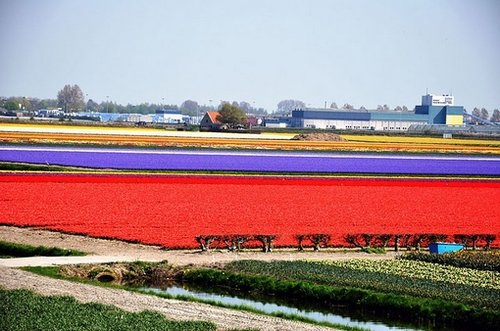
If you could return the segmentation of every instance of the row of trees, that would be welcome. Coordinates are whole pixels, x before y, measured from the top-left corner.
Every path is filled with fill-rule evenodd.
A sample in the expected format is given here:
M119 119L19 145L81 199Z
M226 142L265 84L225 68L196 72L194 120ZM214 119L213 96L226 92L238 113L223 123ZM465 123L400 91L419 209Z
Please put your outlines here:
M91 99L85 100L85 95L80 87L76 85L66 85L57 93L57 99L42 99L23 97L0 98L0 107L14 111L19 110L36 111L42 109L48 109L60 107L66 112L74 112L87 111L117 113L132 113L149 114L161 109L171 109L180 110L184 115L193 116L201 115L208 111L220 110L224 105L229 104L234 107L241 109L245 114L264 115L268 112L263 108L257 108L253 106L248 102L244 101L236 102L221 101L218 106L199 105L197 101L191 100L184 101L180 106L174 105L150 103L143 103L136 105L128 104L124 106L115 102L105 101L98 103Z
M303 101L290 99L288 100L284 100L278 103L277 108L277 113L288 113L296 109L301 109L306 108L306 104ZM405 106L398 106L392 109L386 104L382 105L378 105L376 109L379 111L389 111L393 110L403 112L411 111ZM329 107L330 109L337 110L355 110L354 106L348 103L346 103L340 107L334 102L332 102ZM368 110L364 106L360 106L359 110L364 111Z
M277 236L268 234L246 235L237 235L200 235L195 237L196 242L200 245L200 249L203 251L208 251L214 248L225 248L231 251L241 251L243 244L250 242L255 242L259 243L261 247L263 252L272 252L273 248L273 243Z
M488 120L492 122L500 122L500 112L498 109L494 109L490 118L489 113L487 109L483 108L479 109L480 108L475 107L472 112L472 115L481 118L485 120Z
M241 110L246 114L261 115L266 115L267 111L263 108L257 108L253 106L248 102L244 101L235 101L231 102L227 101L221 101L217 107L203 105L199 105L197 101L191 100L185 100L179 108L182 113L186 115L193 116L203 114L208 111L212 111L219 110L225 105L230 105L235 108L239 108Z
M151 103L143 103L136 105L128 104L124 106L108 100L98 103L91 99L85 102L85 95L82 90L77 84L73 85L67 84L57 93L57 99L42 99L23 97L0 98L0 107L10 110L22 110L35 111L40 109L61 107L66 112L92 111L99 112L122 113L139 113L144 114L153 113L159 109L179 109L184 115L194 116L201 115L208 111L220 110L224 105L229 104L234 107L241 109L245 114L266 115L267 111L263 108L257 108L250 103L245 101L221 101L218 106L214 106L200 105L197 101L191 100L185 100L180 106L174 105L167 105ZM287 114L296 109L302 109L307 106L303 101L292 99L281 100L277 105L277 113L282 114ZM473 108L472 114L478 117L495 122L500 122L500 112L497 108L492 111L491 118L487 108ZM393 111L406 112L411 110L405 106L398 106L392 109L386 104L376 106L378 111ZM341 110L353 110L354 106L348 103L346 103L340 107L333 101L328 108L332 109ZM359 110L366 110L365 106L361 106Z
M413 111L409 109L405 105L401 106L397 106L393 109L392 109L386 104L382 105L377 105L376 110L379 111L391 111L404 112ZM355 109L354 106L348 103L344 104L340 109L334 101L330 106L330 109L333 109L338 110L336 109L345 110L351 110ZM368 110L363 106L359 107L359 110L364 111Z
M475 251L480 245L486 250L490 250L492 243L496 240L496 235L492 234L460 234L450 235L434 233L408 234L381 234L360 233L356 234L348 234L343 237L344 242L349 246L363 249L374 248L385 248L392 246L396 252L403 246L408 250L414 249L418 250L434 242L444 242L452 239L455 243L463 243L466 248L470 247ZM230 251L240 251L245 243L258 243L264 252L271 252L273 248L274 242L278 237L277 235L264 234L248 235L237 234L235 235L200 235L195 237L196 242L198 243L202 251L208 251L212 249L226 248ZM331 234L319 233L312 234L299 234L294 236L299 251L303 251L307 247L313 247L313 251L320 251L321 248L329 246L332 238Z

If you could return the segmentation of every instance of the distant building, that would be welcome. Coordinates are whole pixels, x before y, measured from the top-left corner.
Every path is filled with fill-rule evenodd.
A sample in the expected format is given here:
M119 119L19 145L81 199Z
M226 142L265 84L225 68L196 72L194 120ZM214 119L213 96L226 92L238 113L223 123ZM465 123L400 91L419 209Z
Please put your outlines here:
M439 96L430 94L425 94L427 95L422 96L422 106L453 106L454 104L454 97L450 95L443 95Z
M428 94L422 97L422 105L416 107L414 112L379 111L353 110L340 110L309 108L293 110L290 122L290 127L306 128L329 129L369 130L406 131L411 125L434 124L443 124L457 126L463 126L463 116L464 110L462 106L454 106L454 101L453 97L448 95L436 96Z
M37 117L58 117L64 115L64 113L62 110L56 109L41 109L37 111Z
M264 119L264 126L270 128L285 128L290 126L290 121L291 117L269 117Z
M207 112L203 117L201 120L200 124L200 128L205 130L216 129L220 128L220 127L222 123L216 119L218 118L219 112Z
M163 109L161 110L157 110L156 113L153 118L152 121L156 123L164 123L173 124L184 123L185 121L185 117L179 110L175 109Z
M136 114L128 114L128 116L126 119L127 123L128 122L140 123L138 122L146 123L152 123L153 121L153 117L152 115Z

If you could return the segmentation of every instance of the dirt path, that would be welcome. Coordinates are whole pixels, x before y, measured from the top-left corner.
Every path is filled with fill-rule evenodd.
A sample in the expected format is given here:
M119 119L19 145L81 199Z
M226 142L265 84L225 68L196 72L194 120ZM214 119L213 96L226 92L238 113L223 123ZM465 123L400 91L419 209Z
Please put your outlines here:
M271 317L197 303L167 299L135 293L124 290L105 288L44 277L17 269L0 267L0 287L11 289L23 288L45 295L67 295L75 297L79 302L98 302L104 304L112 305L125 310L135 312L145 310L153 310L161 313L171 320L207 320L215 323L220 330L224 330L236 328L256 328L260 330L301 330L305 331L322 330L333 330L328 328Z
M274 260L339 260L356 258L381 259L390 259L395 257L395 252L389 252L385 255L375 254L366 254L347 251L331 250L319 252L308 251L304 252L298 252L293 249L276 250L272 253L263 253L255 251L245 251L238 253L223 251L215 251L207 253L201 253L196 250L179 250L165 251L159 247L128 243L120 241L100 239L30 228L20 228L8 226L0 226L0 240L24 244L48 246L54 246L62 248L79 250L93 255L104 256L115 261L128 261L132 260L155 261L167 260L171 264L182 266L189 264L200 265L214 263L225 263L236 260L247 259L255 259L267 261ZM45 258L32 258L31 262L38 260L44 264ZM93 263L93 258L89 258L89 263Z
M350 252L332 251L300 253L294 250L281 250L271 253L264 253L249 251L239 253L219 252L201 253L197 251L165 251L159 247L86 237L30 228L20 228L0 225L0 240L24 244L50 246L84 251L92 255L80 257L36 257L12 259L0 259L0 286L8 289L23 288L45 295L70 295L82 302L97 302L116 306L128 311L155 310L174 320L207 320L213 322L222 330L234 328L255 328L261 330L333 330L328 328L297 322L197 303L166 299L134 293L123 290L104 288L44 277L17 269L7 268L29 265L40 265L107 262L140 260L147 261L156 261L167 260L172 264L181 266L191 264L200 265L214 263L226 263L230 261L242 259L275 260L336 260L356 258L384 259L393 258L394 252L383 255L372 255Z

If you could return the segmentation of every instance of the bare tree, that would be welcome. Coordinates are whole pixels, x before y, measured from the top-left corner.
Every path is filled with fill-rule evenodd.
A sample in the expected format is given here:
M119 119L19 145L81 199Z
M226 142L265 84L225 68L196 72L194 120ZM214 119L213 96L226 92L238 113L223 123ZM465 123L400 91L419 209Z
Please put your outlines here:
M371 247L372 243L372 239L373 240L375 236L373 234L363 233L365 234L361 234L361 238L363 239L364 243L364 247L366 248Z
M470 239L468 235L462 234L455 234L454 237L455 242L456 242L464 244L464 247L466 250Z
M69 85L65 85L62 90L59 91L57 97L59 106L63 107L64 112L75 111L79 111L84 109L84 96L82 91L79 86L75 84L74 86Z
M252 111L252 107L250 103L245 101L241 101L240 103L239 101L239 108L243 110L246 113L251 113Z
M394 237L394 249L397 253L399 251L399 247L401 238L401 235L400 234L396 234Z
M297 240L298 244L298 250L300 251L304 251L304 247L303 246L304 242L307 238L307 235L301 234L297 234L299 235L295 235L295 239Z
M472 115L477 117L481 117L481 110L479 108L475 107L472 112Z
M180 111L184 114L186 115L193 116L197 115L200 107L196 101L190 100L186 100L181 104L180 109Z
M474 251L475 250L477 249L477 244L480 239L481 239L481 236L477 234L472 234L468 236L470 237L469 238L472 243L472 247Z
M241 251L242 245L248 241L250 240L250 236L246 235L228 235L221 237L221 241L225 244L227 249L230 251Z
M202 251L207 251L209 250L211 245L214 241L219 239L218 236L210 235L198 235L200 236L196 236L195 239L198 243L199 244Z
M393 235L389 234L380 234L376 236L376 240L380 245L380 246L384 248L388 246L389 241L392 239Z
M407 250L411 250L410 241L412 237L412 234L405 234L401 236L402 240L402 246L406 247Z
M484 241L486 242L486 244L484 248L486 250L491 250L491 246L493 241L496 239L496 235L492 234L486 234L482 236Z
M413 237L413 245L417 251L419 251L423 243L427 238L427 235L425 234L414 234Z
M261 242L262 246L262 251L265 252L272 252L273 246L273 241L278 237L275 235L257 235L256 234L255 239Z
M488 111L484 108L481 109L481 113L480 117L485 120L488 120L489 116L489 115Z
M314 251L319 251L321 247L323 247L327 246L331 238L331 236L326 234L310 234L308 237L308 239L312 242L314 249Z
M448 235L442 234L429 234L428 237L428 239L430 243L443 242L447 240L448 239Z
M293 110L300 109L304 109L305 107L305 103L299 100L283 100L278 103L277 108L278 112L290 112Z
M493 113L490 119L491 122L500 122L500 111L497 109L496 108L493 112Z
M363 248L363 246L360 242L359 239L359 235L355 234L346 234L344 238L345 241L353 246L360 248Z

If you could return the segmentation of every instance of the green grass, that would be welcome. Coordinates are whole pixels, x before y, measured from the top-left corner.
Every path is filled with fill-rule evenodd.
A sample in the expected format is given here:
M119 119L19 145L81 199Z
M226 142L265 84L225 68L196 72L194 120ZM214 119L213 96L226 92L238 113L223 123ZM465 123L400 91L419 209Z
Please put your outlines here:
M20 269L34 273L40 275L58 279L71 279L72 281L72 278L66 277L60 274L59 271L60 266L48 266L44 267L40 266L31 266L27 267L21 267ZM83 279L81 279L82 284L87 282ZM74 278L79 280L80 280L80 278Z
M386 250L384 248L380 247L364 247L360 249L362 250L360 251L370 254L386 254Z
M0 330L18 331L39 330L49 331L53 330L64 331L82 330L97 331L118 330L129 331L143 331L166 330L175 331L216 330L215 324L209 322L195 321L178 322L165 319L163 315L156 312L144 311L137 313L126 312L116 307L94 303L81 304L71 297L55 296L45 297L33 293L27 290L8 290L0 289L0 317Z
M4 241L0 241L0 257L19 257L42 256L81 256L86 255L85 253L80 251L74 250L63 249L55 247L35 246L13 243Z

